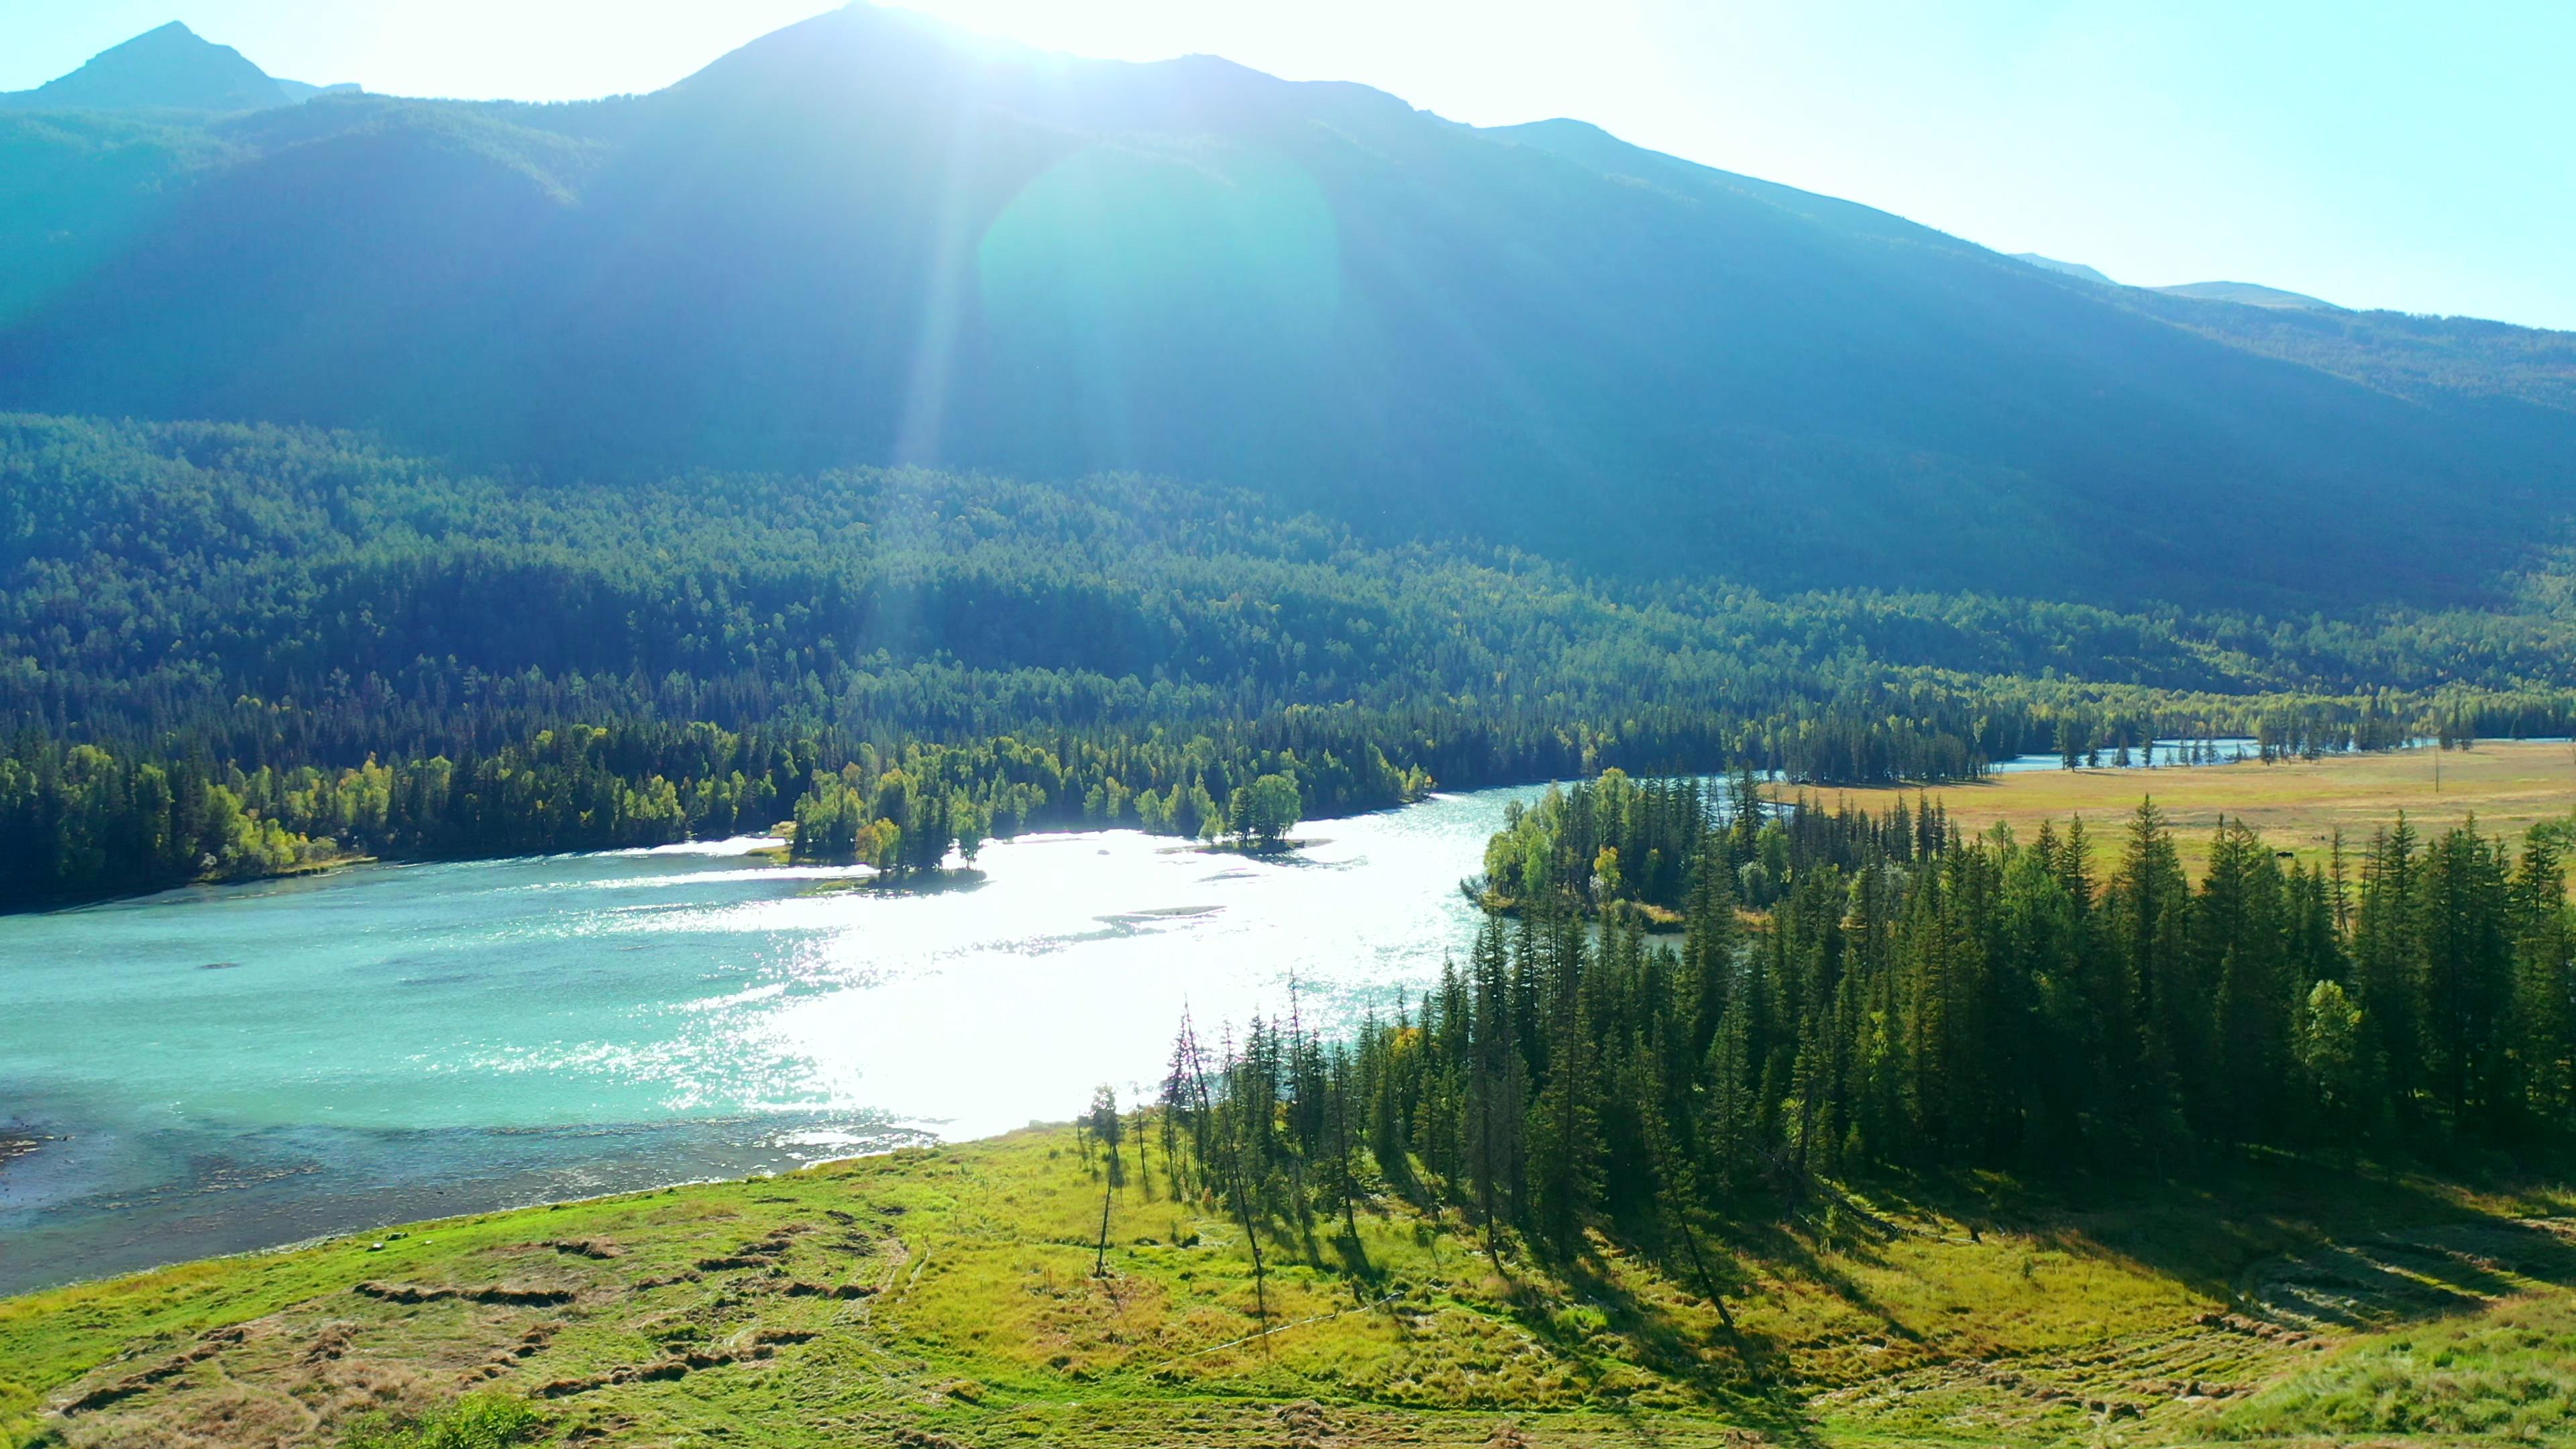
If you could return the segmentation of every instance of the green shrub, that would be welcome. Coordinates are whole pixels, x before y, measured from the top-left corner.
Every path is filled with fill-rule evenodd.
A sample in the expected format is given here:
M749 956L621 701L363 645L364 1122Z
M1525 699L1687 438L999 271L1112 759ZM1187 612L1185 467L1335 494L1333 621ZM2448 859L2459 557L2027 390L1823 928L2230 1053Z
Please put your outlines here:
M522 1400L495 1394L475 1394L419 1417L400 1419L377 1417L354 1426L343 1439L343 1449L504 1449L534 1441L543 1428L537 1413Z

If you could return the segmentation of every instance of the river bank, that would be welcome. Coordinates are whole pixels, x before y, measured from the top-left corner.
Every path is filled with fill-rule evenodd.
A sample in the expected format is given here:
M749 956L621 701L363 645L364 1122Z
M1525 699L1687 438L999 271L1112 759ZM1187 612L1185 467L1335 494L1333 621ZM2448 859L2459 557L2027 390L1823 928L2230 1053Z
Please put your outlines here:
M2359 1375L2413 1424L2367 1435L2383 1444L2464 1444L2446 1427L2505 1411L2537 1443L2576 1427L2575 1373L2510 1358L2504 1341L2576 1342L2576 1203L2550 1190L2478 1191L2401 1174L2302 1161L2214 1163L2194 1190L2147 1180L2037 1192L1996 1181L1854 1185L1875 1231L1754 1220L1726 1229L1734 1327L1640 1245L1611 1242L1579 1263L1553 1265L1509 1239L1499 1273L1473 1223L1372 1183L1349 1235L1272 1220L1260 1284L1239 1226L1216 1205L1171 1195L1154 1148L1109 1190L1101 1158L1059 1125L728 1182L438 1220L0 1301L0 1446L201 1443L328 1446L367 1412L428 1413L479 1390L531 1405L549 1442L972 1445L1574 1446L1634 1440L1694 1449L1972 1442L2038 1449L2115 1433L2127 1445L2336 1439L2334 1385ZM1094 1275L1106 1201L1107 1273Z

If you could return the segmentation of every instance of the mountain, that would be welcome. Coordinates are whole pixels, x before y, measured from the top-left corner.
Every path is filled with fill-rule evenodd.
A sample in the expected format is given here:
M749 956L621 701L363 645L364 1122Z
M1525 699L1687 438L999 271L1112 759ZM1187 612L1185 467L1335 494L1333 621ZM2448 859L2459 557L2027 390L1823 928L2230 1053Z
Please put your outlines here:
M272 78L232 47L208 43L175 20L99 54L75 71L31 91L0 94L0 107L33 110L98 110L159 109L229 113L290 105L326 91L355 90L348 86L320 86Z
M2104 285L2117 285L2111 278L2089 265L2064 261L2028 252L2011 254L2015 259L2046 270Z
M2558 333L2422 334L2358 313L2335 335L2241 331L2271 311L2080 284L1876 210L1652 153L1571 120L1480 131L1353 84L1286 82L1205 56L1145 65L1079 60L965 41L914 17L856 6L766 36L661 93L571 106L403 102L373 96L149 127L31 115L0 125L0 191L39 203L0 213L0 276L35 278L0 289L0 406L54 413L299 422L361 429L466 463L592 477L915 462L1043 479L1128 469L1245 486L1387 539L1462 536L1521 546L1592 572L2285 607L2477 597L2566 511L2576 439Z
M290 103L298 103L322 95L344 95L361 93L363 88L354 83L318 84L279 78L275 81Z
M2125 287L2090 266L2019 252L2013 258L2048 271L2118 288L2123 304L2230 345L2303 364L2423 403L2442 403L2477 397L2507 398L2576 413L2576 334L2530 329L2474 318L2352 311L2307 295L2255 284L2219 281L2156 287Z
M2255 284L2225 281L2212 281L2164 286L2146 289L2174 296L2255 306L2326 310L2344 310L2308 295ZM2025 252L2012 254L2015 259L2049 271L2108 286L2120 285L2092 266Z
M2303 309L2340 310L2332 304L2311 296L2257 284L2226 281L2211 281L2162 287L2154 289L2171 295L2231 302L2252 306Z

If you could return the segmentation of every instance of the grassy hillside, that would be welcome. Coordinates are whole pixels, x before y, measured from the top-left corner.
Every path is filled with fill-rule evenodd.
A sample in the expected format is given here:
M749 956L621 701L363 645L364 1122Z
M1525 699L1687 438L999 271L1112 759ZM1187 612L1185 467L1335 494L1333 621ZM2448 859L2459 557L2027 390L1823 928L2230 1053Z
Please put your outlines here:
M2252 1159L2193 1189L2138 1180L2037 1195L1989 1177L1871 1186L1730 1244L1743 1267L1733 1330L1650 1262L1603 1240L1561 1277L1507 1250L1499 1271L1461 1224L1381 1194L1360 1213L1358 1237L1273 1224L1265 1336L1240 1231L1208 1204L1171 1201L1156 1169L1113 1196L1107 1276L1092 1275L1104 1183L1070 1130L1033 1128L1009 1137L766 1178L432 1223L0 1302L0 1443L333 1445L366 1414L419 1415L477 1390L534 1406L545 1442L628 1444L1661 1444L1665 1445L2319 1442L2367 1433L2390 1443L2576 1440L2576 1202L2553 1190L2475 1191L2330 1163Z

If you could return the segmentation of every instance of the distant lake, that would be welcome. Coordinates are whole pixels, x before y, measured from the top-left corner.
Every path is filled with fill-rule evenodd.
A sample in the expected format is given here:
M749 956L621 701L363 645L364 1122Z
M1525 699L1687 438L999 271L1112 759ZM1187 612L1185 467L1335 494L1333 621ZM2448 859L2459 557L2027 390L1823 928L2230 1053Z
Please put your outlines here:
M1518 789L1438 796L1408 809L1305 825L1295 854L1254 860L1128 831L1030 837L987 846L980 885L919 895L852 891L852 870L778 867L748 858L749 841L611 854L364 868L288 882L196 889L46 915L0 917L0 1135L39 1140L0 1168L0 1293L424 1216L792 1166L931 1134L980 1135L1079 1111L1104 1079L1129 1095L1160 1080L1185 1005L1210 1042L1255 1012L1286 1013L1293 978L1307 1021L1329 1028L1417 995L1472 935L1475 913L1457 893Z
M2259 757L2260 742L2257 738L2228 736L2201 740L2159 739L2131 750L2131 768L2165 768L2187 765L2194 753L2207 753L2212 763L2235 763ZM1989 765L1992 774L2064 769L2063 757L2053 751L2020 755ZM2118 750L2116 746L2096 750L2097 768L2118 768Z

